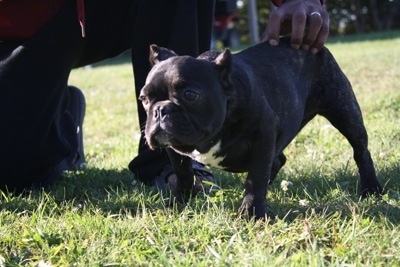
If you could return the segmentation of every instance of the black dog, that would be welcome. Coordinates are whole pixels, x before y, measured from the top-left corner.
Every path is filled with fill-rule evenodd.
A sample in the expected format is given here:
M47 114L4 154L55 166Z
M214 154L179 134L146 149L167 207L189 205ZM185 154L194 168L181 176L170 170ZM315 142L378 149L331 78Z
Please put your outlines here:
M175 197L178 201L185 201L192 192L194 176L191 167L191 159L232 172L248 172L241 210L259 218L265 216L266 210L265 200L268 183L272 181L286 160L283 150L306 124L318 114L328 119L347 139L353 148L355 161L359 169L362 197L382 193L382 187L378 181L368 147L368 139L361 112L350 83L328 50L324 48L316 54L290 48L288 40L283 38L279 47L272 47L264 42L233 55L227 50L222 52L208 51L197 58L176 55L173 51L153 45L150 48L150 61L154 65L141 92L140 97L147 113L147 121L145 131L147 142L151 148L165 147L167 151L178 179Z

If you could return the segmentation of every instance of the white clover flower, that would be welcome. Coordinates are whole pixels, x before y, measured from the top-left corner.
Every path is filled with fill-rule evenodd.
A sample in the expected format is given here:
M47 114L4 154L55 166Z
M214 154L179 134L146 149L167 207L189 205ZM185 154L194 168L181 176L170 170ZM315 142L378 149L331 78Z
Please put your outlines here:
M5 259L1 254L0 257L0 267L5 267L6 266L5 263Z
M309 205L309 201L305 199L303 199L299 200L300 207L301 206L308 206Z
M281 185L280 183L281 188L283 191L287 191L289 187L293 185L293 183L289 181L285 180L282 180Z
M47 263L42 260L38 263L38 265L36 266L41 267L51 267L53 266L49 263Z
M304 240L309 238L310 237L310 233L307 231L303 231L300 235L299 240Z

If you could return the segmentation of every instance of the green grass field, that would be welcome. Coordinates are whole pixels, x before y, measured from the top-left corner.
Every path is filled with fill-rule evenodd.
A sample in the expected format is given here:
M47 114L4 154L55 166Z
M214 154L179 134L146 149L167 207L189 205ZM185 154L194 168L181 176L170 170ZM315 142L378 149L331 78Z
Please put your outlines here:
M270 210L275 216L268 222L255 222L238 218L237 213L243 192L243 176L216 171L217 182L212 194L195 197L184 207L168 207L168 196L159 194L155 189L132 184L132 175L127 169L128 162L136 155L139 131L131 66L125 56L71 72L70 83L83 89L87 100L87 112L84 127L87 169L78 173L69 173L53 188L46 192L32 192L19 196L0 192L0 266L396 266L400 266L400 129L400 33L387 35L334 38L327 45L352 83L363 113L370 140L370 148L380 180L387 188L387 194L380 200L372 198L361 202L358 197L358 173L352 157L352 149L343 137L323 118L318 118L308 125L286 150L288 161L269 190L267 199ZM280 185L283 180L292 182L287 191L282 190Z

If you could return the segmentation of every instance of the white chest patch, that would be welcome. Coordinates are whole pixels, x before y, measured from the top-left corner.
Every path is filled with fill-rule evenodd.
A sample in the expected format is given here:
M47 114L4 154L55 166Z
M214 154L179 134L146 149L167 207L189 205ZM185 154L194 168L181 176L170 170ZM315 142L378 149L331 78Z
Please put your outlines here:
M208 152L201 154L199 151L195 150L193 152L183 154L190 157L196 161L208 166L218 168L222 168L221 164L225 157L226 156L216 156L220 149L221 143L221 141L218 141L213 147L212 146Z

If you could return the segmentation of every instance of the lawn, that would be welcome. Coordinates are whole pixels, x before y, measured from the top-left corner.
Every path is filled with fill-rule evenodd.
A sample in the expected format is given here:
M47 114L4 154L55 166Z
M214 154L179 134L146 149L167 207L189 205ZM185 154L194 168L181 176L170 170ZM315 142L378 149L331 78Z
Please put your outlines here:
M156 189L132 183L132 175L127 168L129 161L136 155L139 136L132 69L126 56L75 70L71 74L70 83L82 89L88 102L84 128L87 169L76 173L69 173L51 190L41 192L35 191L20 195L0 192L0 266L269 266L400 266L400 149L400 34L397 32L383 35L333 38L327 45L350 80L360 104L369 136L370 149L380 181L387 189L387 194L380 199L371 198L360 202L358 196L358 173L352 157L352 149L345 139L323 118L313 120L286 149L287 163L269 189L267 198L269 208L274 215L268 222L256 222L238 218L237 213L243 192L243 174L232 174L214 170L218 181L209 195L202 194L193 199L184 207L168 207L169 196L160 194ZM283 180L290 181L286 191L280 187Z

